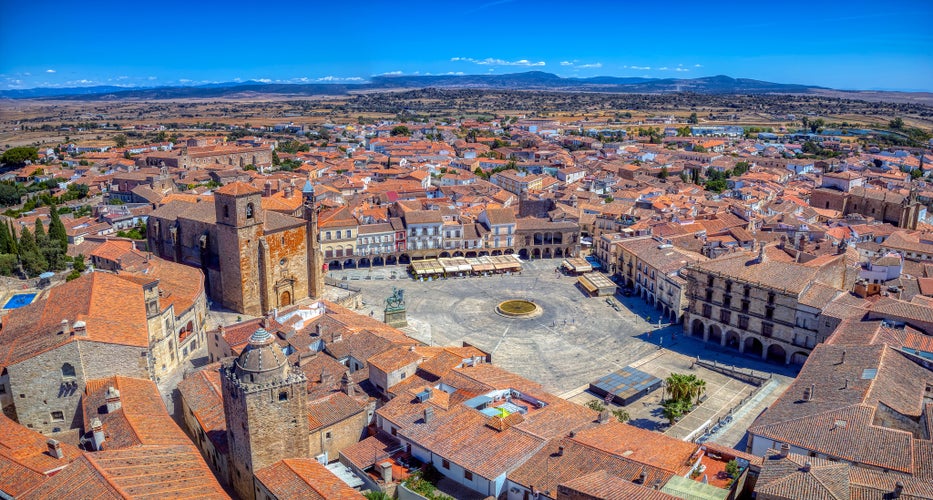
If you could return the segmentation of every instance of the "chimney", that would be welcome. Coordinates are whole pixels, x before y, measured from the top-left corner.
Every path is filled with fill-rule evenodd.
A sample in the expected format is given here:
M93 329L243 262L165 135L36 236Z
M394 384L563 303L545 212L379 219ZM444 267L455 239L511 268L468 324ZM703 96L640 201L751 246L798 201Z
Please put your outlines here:
M64 458L64 454L62 450L60 442L54 439L49 439L47 442L47 453L54 458L59 459Z
M346 370L341 380L341 390L349 396L353 396L355 392L355 383L350 375L350 370Z
M894 490L891 495L891 498L900 498L901 495L904 487L902 482L897 480Z
M380 464L381 472L381 477L384 483L388 484L392 483L393 476L392 473L392 463L387 461Z
M291 184L286 184L284 191L284 197L288 199L292 198L294 190L293 189L293 185Z
M809 473L811 470L812 465L810 461L806 461L802 469L803 471Z
M112 413L121 408L120 391L111 386L107 389L105 397L106 399L107 412Z
M432 407L428 407L424 409L423 414L423 419L425 424L427 424L431 422L433 418L433 413L434 411Z
M845 362L846 351L844 350L843 349L841 357L840 364L844 364Z
M67 319L62 319L61 322L61 332L62 334L69 333L71 332L70 323Z
M636 484L644 484L647 478L646 470L642 469L638 477L635 481Z
M324 332L324 328L322 324L320 323L319 322L316 326L316 335L320 337L322 337Z
M272 195L272 185L271 181L267 180L264 185L264 189L263 194L264 197L268 197Z
M224 337L225 335L225 328L223 324L220 324L218 327L218 333L220 337Z
M757 259L757 263L763 263L766 261L765 246L765 242L760 242L759 245L759 250Z
M563 456L564 452L564 448L563 446L559 446L557 451L556 456Z
M82 336L82 337L87 335L86 328L86 323L80 320L75 322L73 328L75 336Z
M598 418L598 423L603 423L608 422L610 414L609 410L607 409L603 409L605 410L600 411Z
M781 458L785 458L788 456L790 449L790 445L787 443L782 443L780 447L779 455Z
M102 446L105 440L105 435L103 429L102 423L99 419L95 417L90 424L92 429L94 449L98 451L102 450Z
M807 401L811 401L814 399L815 391L815 383L813 384L811 384L810 389L808 396Z

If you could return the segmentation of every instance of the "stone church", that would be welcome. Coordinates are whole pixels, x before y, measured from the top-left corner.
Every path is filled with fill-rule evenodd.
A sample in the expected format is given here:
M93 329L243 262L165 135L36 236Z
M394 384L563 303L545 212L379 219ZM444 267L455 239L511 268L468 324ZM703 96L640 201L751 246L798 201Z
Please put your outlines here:
M249 184L235 181L214 191L213 202L174 200L160 207L150 215L147 235L150 251L162 258L200 268L205 276L205 286L211 299L229 309L254 316L262 315L307 297L320 298L323 291L322 260L317 228L317 208L314 203L312 185L307 181L302 191L304 202L301 218L262 208L262 191Z

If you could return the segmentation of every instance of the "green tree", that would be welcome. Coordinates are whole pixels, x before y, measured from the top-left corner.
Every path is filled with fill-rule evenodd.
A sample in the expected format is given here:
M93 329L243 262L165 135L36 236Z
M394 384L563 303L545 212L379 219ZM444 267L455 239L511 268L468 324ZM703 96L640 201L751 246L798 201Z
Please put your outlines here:
M11 148L4 152L0 157L0 161L4 166L16 168L22 167L28 161L34 162L38 161L38 150L34 147L24 147Z
M590 409L598 412L602 412L606 408L603 402L599 400L594 399L587 402L584 406Z
M693 112L689 117L688 119L688 123L691 124L698 124L698 118L697 113Z
M6 224L0 224L0 254L6 254L15 253L14 249L14 245L12 243L12 237Z
M728 461L725 467L725 472L733 479L737 478L740 470L737 462L734 458L733 460Z
M113 140L117 148L122 148L126 146L127 144L127 139L126 135L122 134L119 134L115 136L114 135Z
M48 265L38 246L35 238L28 227L24 227L21 232L20 238L18 244L19 256L24 272L29 276L36 276L46 270Z
M684 126L676 129L677 131L677 136L680 137L690 137L692 133L691 128L688 126Z
M663 166L662 167L658 175L658 179L664 180L668 178L669 176L669 171L667 165Z
M62 252L63 253L67 252L68 242L67 233L56 208L53 204L51 212L51 216L48 235L49 235L50 240L57 243Z
M695 144L692 148L693 152L703 153L707 152L707 150L703 145L699 144Z
M626 422L631 419L630 414L624 409L620 408L611 411L612 415L620 422Z
M20 186L5 182L0 183L0 205L7 206L11 206L20 204L22 195L25 194Z
M923 174L922 170L918 169L912 169L910 173L912 179L916 179L920 178Z
M82 254L78 254L73 261L73 269L79 272L84 272L86 269L85 258Z
M393 128L390 132L390 136L410 136L411 133L407 126L402 125L398 125Z
M904 125L904 124L903 120L899 117L895 118L889 122L889 128L894 129L902 129Z
M272 153L272 163L275 167L276 166L280 165L281 162L276 152L274 150Z

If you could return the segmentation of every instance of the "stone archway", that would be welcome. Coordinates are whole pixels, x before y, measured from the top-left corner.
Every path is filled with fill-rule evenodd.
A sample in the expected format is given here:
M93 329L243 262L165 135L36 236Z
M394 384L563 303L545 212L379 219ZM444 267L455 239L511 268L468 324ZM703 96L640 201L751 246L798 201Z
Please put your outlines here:
M399 256L398 260L398 264L404 264L406 265L411 263L411 261L410 256L406 254L403 254Z
M519 257L523 260L527 260L529 257L529 253L527 249L523 248L518 252Z
M538 248L534 248L532 252L532 256L535 258L540 258L541 256L541 250Z
M742 345L740 336L737 332L733 331L729 331L726 335L726 341L725 346L733 349L740 350Z
M453 254L453 257L462 257L464 256L463 252L459 251L455 251Z
M345 269L356 268L356 262L352 259L346 259L343 264Z
M393 255L389 255L391 256L386 257L385 265L396 265L398 262L397 258Z
M554 252L555 259L556 258L560 258L564 257L564 253L562 248L556 248Z
M281 292L279 303L279 307L287 306L292 304L292 297L290 291L286 291Z
M722 344L722 337L723 333L721 327L715 324L711 324L709 328L709 334L707 340L710 342L717 344Z
M466 258L473 258L477 257L477 253L474 251L467 251L465 255Z
M788 360L786 351L779 343L773 343L768 346L766 354L766 359L773 362L781 364L787 364Z
M552 251L550 248L546 248L544 251L543 258L547 259L552 258Z
M691 334L693 337L702 338L705 330L705 327L703 323L700 319L694 319L691 324Z
M362 258L358 260L357 265L359 267L371 267L372 265L371 261L367 258Z
M803 365L806 361L808 357L808 353L802 351L798 351L793 354L791 358L791 364Z
M450 253L446 251L444 251L440 253L439 257L442 258L448 258L450 257Z
M330 271L331 270L339 270L343 268L341 262L337 260L335 260L330 262L328 266Z
M502 253L505 255L510 255L515 253L514 249L508 248Z
M385 262L381 256L378 256L373 258L372 265L375 266L384 266Z
M491 256L498 256L502 255L502 252L499 250L494 250L491 252Z
M743 352L747 354L761 357L764 350L763 344L758 338L753 336L750 336L745 339L743 344L744 348Z

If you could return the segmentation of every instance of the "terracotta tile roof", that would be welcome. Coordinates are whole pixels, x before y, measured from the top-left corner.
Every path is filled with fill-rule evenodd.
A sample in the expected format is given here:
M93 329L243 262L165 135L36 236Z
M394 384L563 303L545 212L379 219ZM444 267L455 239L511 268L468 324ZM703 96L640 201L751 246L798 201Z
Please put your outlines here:
M558 438L547 442L545 446L514 470L507 475L508 479L529 489L533 486L537 491L552 491L551 498L555 498L558 485L580 479L595 471L601 471L608 477L621 480L634 486L632 481L639 479L642 472L646 474L644 485L651 487L659 480L662 485L667 482L673 474L669 471L626 458L620 455L594 448L568 438ZM582 488L587 481L579 483Z
M850 485L849 480L849 464L793 454L782 457L772 449L763 462L762 468L754 490L760 495L766 495L770 498L796 498L812 500L849 500ZM804 469L806 463L810 464L809 470Z
M399 431L400 435L422 447L486 479L493 479L515 468L544 445L544 440L514 428L498 431L485 425L489 417L474 409L459 405L445 415L437 415L428 423L421 421Z
M695 444L671 438L658 433L638 428L631 425L611 420L606 423L576 432L573 441L641 463L650 465L674 474L683 475L690 470L690 457L695 453L699 446Z
M149 344L145 304L142 287L112 274L101 272L92 272L67 283L51 288L46 296L26 306L12 311L4 318L3 327L0 331L0 366L7 366L72 341L85 340L146 348ZM84 321L86 325L86 336L61 333L63 318L73 325L78 321Z
M272 465L256 471L256 479L262 483L276 498L301 498L321 500L361 500L365 497L335 476L322 465L313 459L299 458L301 459L287 459L279 461Z
M261 194L262 191L250 184L238 181L234 181L213 191L218 194L234 196L240 196L252 194Z
M219 371L220 362L206 366L191 374L178 384L178 389L185 404L217 451L221 454L226 454L228 449L226 419L223 408L222 388Z
M883 344L869 345L846 345L820 344L813 350L796 380L774 404L752 424L749 433L846 460L913 474L933 474L922 469L933 462L933 447L918 448L916 436L902 428L887 427L875 422L875 415L879 410L919 420L924 411L923 395L927 386L933 385L933 373L912 362L896 350ZM812 391L812 400L805 402L804 391ZM917 456L920 452L931 453L931 456Z
M28 490L44 482L47 477L81 456L81 451L72 445L60 443L64 458L55 458L48 453L48 438L15 422L4 415L0 415L0 491L17 498Z
M87 453L38 488L31 491L23 498L36 499L59 498L88 498L88 494L94 492L94 498L131 498L135 499L196 498L229 499L193 445L145 446L121 450Z
M390 453L401 448L399 440L381 432L374 436L370 436L357 443L345 448L340 451L340 458L348 461L361 470L365 469L390 456Z
M106 437L104 444L104 450L119 449L144 445L191 445L187 436L175 423L169 415L154 382L150 380L116 376L111 378L87 380L83 403L84 409L84 429L90 429L90 422L95 418L101 419ZM107 412L106 393L111 387L119 391L121 407L113 412Z
M386 373L389 373L411 364L420 362L422 359L422 355L407 347L397 347L385 351L379 354L372 356L367 359L368 364Z
M342 392L334 392L328 396L308 402L308 410L309 414L315 421L319 422L321 427L328 427L345 420L365 410L365 406L350 396Z
M605 470L598 470L562 483L558 486L558 499L565 498L564 495L574 498L583 497L604 500L674 500L680 498L650 488L633 483L629 480L613 475Z

